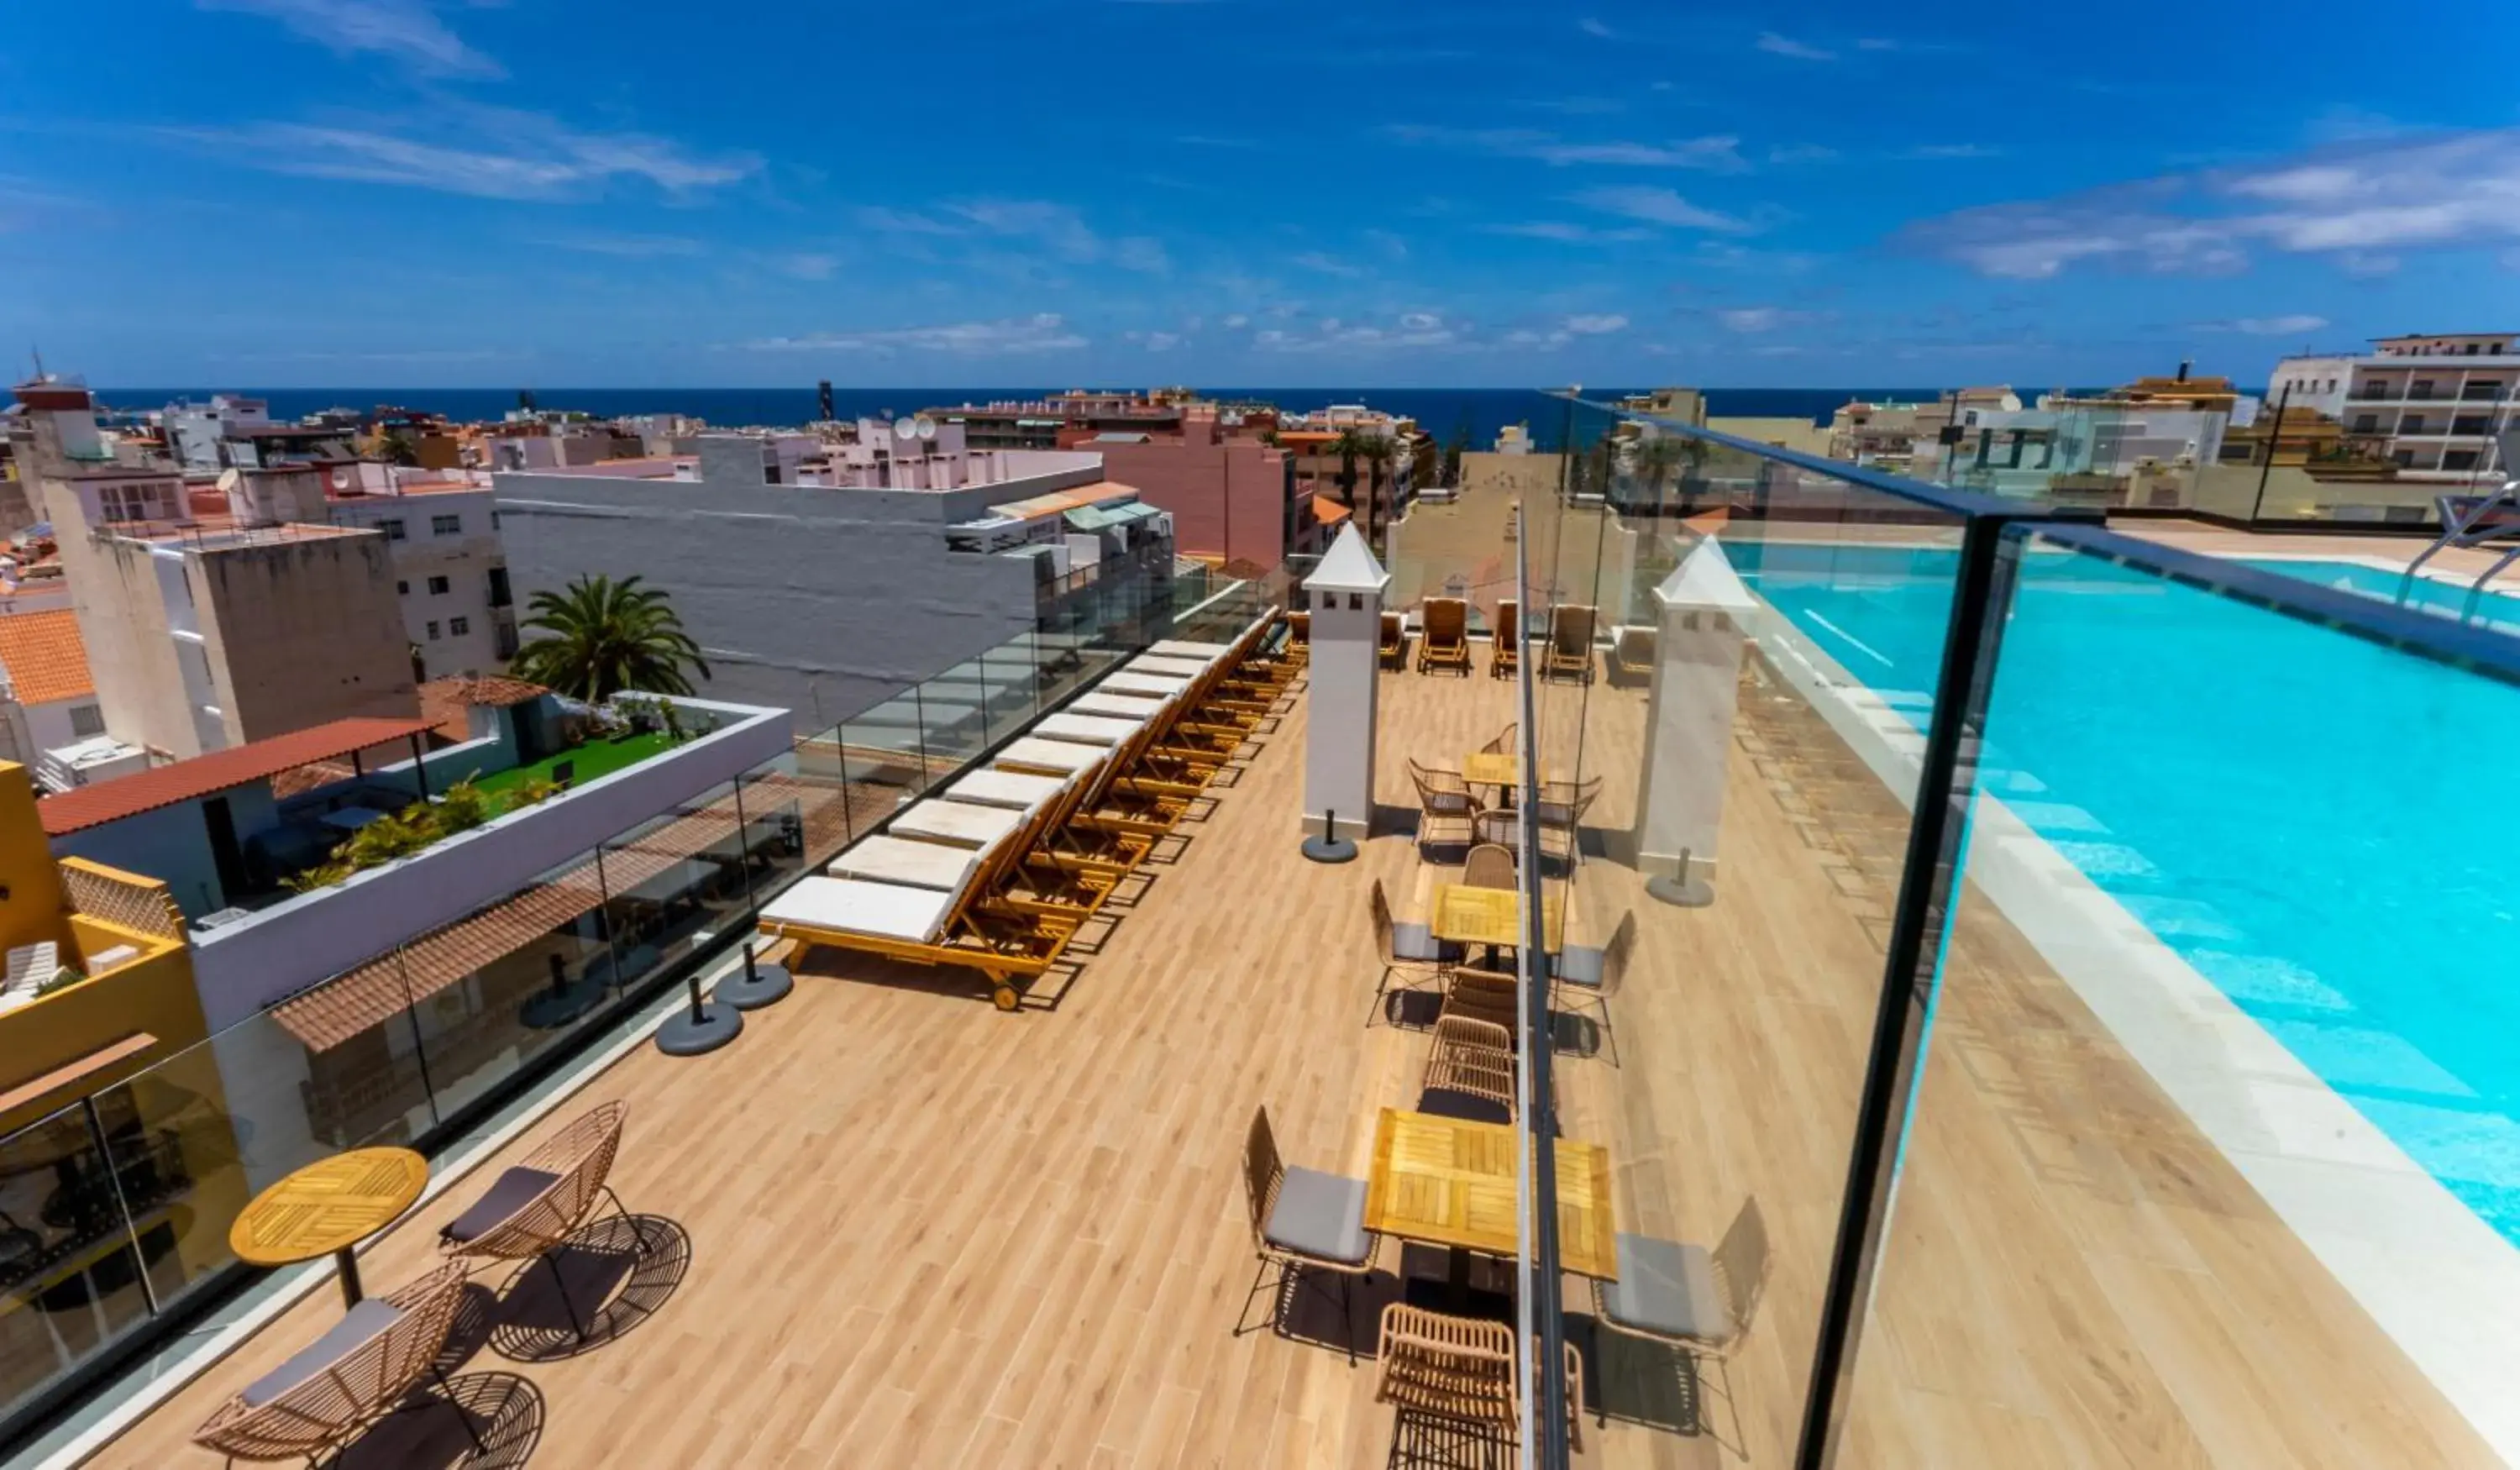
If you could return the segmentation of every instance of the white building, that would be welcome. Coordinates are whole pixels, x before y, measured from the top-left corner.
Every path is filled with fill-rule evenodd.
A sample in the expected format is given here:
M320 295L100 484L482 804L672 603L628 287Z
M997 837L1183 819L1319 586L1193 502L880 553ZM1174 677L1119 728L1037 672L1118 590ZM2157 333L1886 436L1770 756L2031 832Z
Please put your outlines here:
M2287 357L2276 363L2268 401L2280 403L2288 389L2293 407L2308 406L2339 419L2348 434L2382 440L2384 454L2400 466L2402 478L2463 481L2503 468L2493 436L2520 416L2520 334L2415 334L2375 340L2370 354Z
M45 754L105 734L106 726L74 611L65 608L0 617L0 757L42 771ZM46 780L47 787L60 790L66 786Z

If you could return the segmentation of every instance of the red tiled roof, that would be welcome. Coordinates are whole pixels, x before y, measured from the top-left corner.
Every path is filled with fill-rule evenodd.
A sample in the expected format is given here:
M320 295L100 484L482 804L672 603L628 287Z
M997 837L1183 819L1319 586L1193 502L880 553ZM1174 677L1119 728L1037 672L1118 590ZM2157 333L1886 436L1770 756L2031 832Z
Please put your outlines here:
M416 719L362 717L341 720L212 753L38 800L38 815L48 835L59 836L281 775L292 769L426 734L429 724Z
M468 710L473 706L508 707L526 704L551 691L543 686L503 676L470 677L450 676L422 683L418 690L423 717L443 736L459 742L470 738Z
M4 666L21 704L35 705L94 694L95 689L75 615L69 608L0 616L0 666Z

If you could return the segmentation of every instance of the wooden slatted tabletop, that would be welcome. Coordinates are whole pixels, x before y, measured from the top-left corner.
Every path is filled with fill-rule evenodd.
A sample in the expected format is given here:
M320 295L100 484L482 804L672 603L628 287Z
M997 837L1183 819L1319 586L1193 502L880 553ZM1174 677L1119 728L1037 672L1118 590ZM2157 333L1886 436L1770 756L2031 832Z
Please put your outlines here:
M1520 778L1520 756L1508 752L1478 752L1463 756L1460 772L1465 781L1472 784L1507 786L1518 784Z
M301 1168L269 1186L241 1212L231 1226L230 1245L237 1257L248 1264L268 1267L292 1265L343 1251L393 1222L418 1199L428 1180L428 1165L420 1154L400 1147L354 1149Z
M1518 1252L1514 1128L1383 1108L1378 1119L1365 1216L1367 1227L1379 1233L1510 1258ZM1588 1276L1616 1278L1615 1220L1611 1206L1609 1156L1603 1147L1562 1138L1555 1140L1560 1252L1566 1269Z
M1436 938L1460 943L1492 946L1520 946L1522 939L1518 893L1512 890L1478 887L1457 883L1441 883L1434 886L1430 903L1430 931ZM1552 954L1563 948L1563 905L1559 896L1544 896L1543 922L1546 943Z

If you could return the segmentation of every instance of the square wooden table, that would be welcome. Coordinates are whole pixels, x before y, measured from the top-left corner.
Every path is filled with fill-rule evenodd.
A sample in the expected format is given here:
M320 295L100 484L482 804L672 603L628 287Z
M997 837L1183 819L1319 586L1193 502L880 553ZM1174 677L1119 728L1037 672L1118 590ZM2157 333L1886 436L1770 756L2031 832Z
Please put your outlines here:
M1521 946L1520 895L1515 890L1479 887L1458 883L1435 884L1431 896L1429 929L1435 938L1464 944L1478 944L1493 948ZM1544 940L1552 955L1562 950L1563 906L1560 897L1550 894L1543 899Z
M1508 1258L1517 1255L1515 1128L1384 1108L1379 1114L1365 1212L1365 1225L1380 1234ZM1601 1279L1616 1279L1616 1232L1610 1195L1610 1162L1604 1147L1561 1138L1555 1140L1560 1260L1567 1270Z
M1465 782L1473 784L1494 785L1509 789L1519 784L1520 776L1520 756L1510 752L1479 752L1463 756L1460 770Z

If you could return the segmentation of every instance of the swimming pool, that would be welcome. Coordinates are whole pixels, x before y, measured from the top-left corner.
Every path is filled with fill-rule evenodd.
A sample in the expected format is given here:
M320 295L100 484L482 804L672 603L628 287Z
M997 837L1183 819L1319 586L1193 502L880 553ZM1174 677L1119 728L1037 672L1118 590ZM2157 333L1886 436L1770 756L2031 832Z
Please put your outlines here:
M2507 861L2515 821L2498 802L2520 731L2520 690L2444 669L2360 640L2088 557L2036 554L2026 560L1989 710L1982 785L2508 1240L2520 1244L2520 866ZM1732 543L1725 545L1746 581L1813 642L1919 729L1929 713L1957 554L1947 550ZM2264 561L2272 570L2394 598L2396 575L2344 561ZM2499 598L2492 617L2520 626L2520 601ZM2436 589L2453 610L2466 593L2455 585Z

